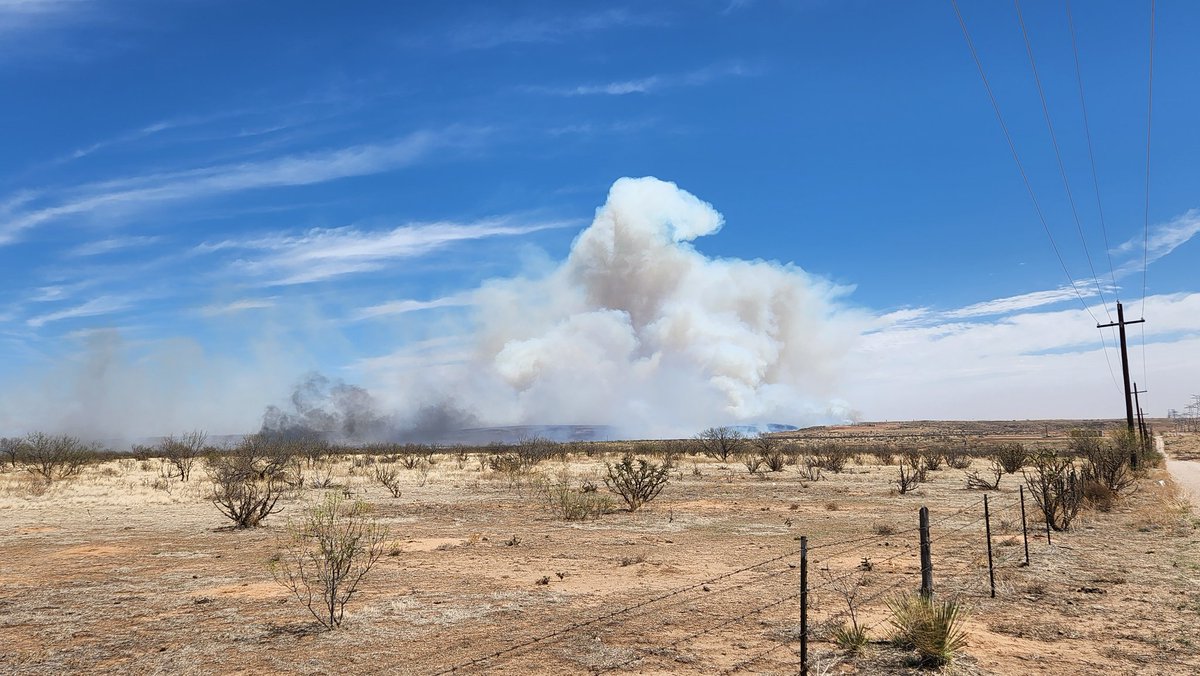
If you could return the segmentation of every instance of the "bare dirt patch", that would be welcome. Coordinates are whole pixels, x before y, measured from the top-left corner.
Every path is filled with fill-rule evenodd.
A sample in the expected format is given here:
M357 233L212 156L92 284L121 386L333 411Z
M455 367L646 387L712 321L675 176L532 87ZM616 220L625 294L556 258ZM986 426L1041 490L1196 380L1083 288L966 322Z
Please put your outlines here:
M1030 533L1031 565L1024 568L1016 476L1006 476L992 496L997 598L990 598L978 491L968 491L961 470L937 470L913 494L895 494L895 467L878 465L869 456L820 481L804 480L801 466L759 476L706 458L685 458L658 500L636 513L611 513L592 522L564 522L553 517L530 486L512 487L472 459L460 469L443 459L425 476L407 471L402 498L393 498L347 458L337 461L337 488L373 503L377 517L391 528L392 545L349 608L344 630L317 632L306 611L274 582L267 567L287 518L322 496L310 489L288 495L263 529L230 532L205 497L204 479L174 485L169 493L152 486L154 471L110 462L40 496L0 491L0 611L0 671L17 673L433 673L463 664L462 673L795 673L798 667L798 537L809 536L814 635L812 660L839 673L915 673L907 654L890 646L883 599L919 585L915 532L918 506L928 505L934 520L935 581L939 595L960 597L971 609L969 646L957 669L962 673L1197 673L1195 625L1200 621L1200 537L1159 471L1109 513L1087 512L1071 533ZM823 575L850 574L865 565L869 603L862 614L872 640L863 656L848 657L829 641L830 618L838 614L842 601L822 585ZM546 475L596 476L605 458L577 455L538 467ZM9 472L0 481L14 484L21 477Z

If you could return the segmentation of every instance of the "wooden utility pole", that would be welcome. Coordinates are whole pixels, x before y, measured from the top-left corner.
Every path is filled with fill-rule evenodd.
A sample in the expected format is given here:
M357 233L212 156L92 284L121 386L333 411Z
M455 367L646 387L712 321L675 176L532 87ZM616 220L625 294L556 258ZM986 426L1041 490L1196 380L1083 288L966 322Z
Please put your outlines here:
M1134 407L1130 378L1125 326L1133 324L1143 323L1145 318L1129 321L1124 320L1123 307L1119 300L1116 304L1118 321L1106 324L1098 324L1097 328L1107 328L1115 326L1119 328L1119 336L1123 375L1127 424L1130 435L1135 434ZM1133 464L1136 466L1136 459Z
M1140 403L1138 395L1147 391L1139 390L1135 381L1133 387L1134 403L1137 414L1137 418L1138 428L1143 449L1147 449L1149 445L1148 433Z

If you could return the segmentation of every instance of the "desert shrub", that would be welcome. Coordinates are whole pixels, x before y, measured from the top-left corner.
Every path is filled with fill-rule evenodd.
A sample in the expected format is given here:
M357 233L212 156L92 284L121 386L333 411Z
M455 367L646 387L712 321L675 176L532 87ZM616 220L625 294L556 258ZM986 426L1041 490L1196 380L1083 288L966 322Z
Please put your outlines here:
M544 461L565 455L564 445L543 437L523 437L513 446L513 450L521 459L525 467L532 468Z
M881 444L873 446L869 452L875 458L877 463L884 466L889 466L893 464L895 460L895 454L891 448L885 445Z
M788 460L788 456L781 451L776 450L759 456L763 463L770 472L779 472L783 470L787 464Z
M0 438L0 458L6 460L10 467L15 469L18 465L20 441L14 438Z
M1047 450L1030 456L1033 471L1024 471L1025 482L1030 491L1035 502L1041 511L1047 524L1055 531L1066 531L1081 508L1083 497L1083 482L1071 459L1064 457L1053 451Z
M803 459L804 471L804 477L809 481L819 481L822 477L822 467L819 458L813 455L805 455Z
M948 467L954 469L963 470L969 468L972 462L971 456L964 449L948 449L943 453L943 457Z
M1000 465L1003 469L1005 473L1014 474L1020 471L1024 465L1029 455L1023 445L1017 442L998 444L993 451L992 456Z
M966 483L968 489L981 490L997 490L1001 479L1004 473L1004 469L997 460L993 459L990 464L986 473L974 471L969 471L965 472Z
M930 451L922 455L924 468L929 471L940 471L944 458L940 452L934 451Z
M710 427L700 433L696 438L697 443L701 446L704 454L724 462L728 462L730 458L739 454L746 447L746 439L740 431L730 427Z
M388 490L395 499L401 497L401 486L399 476L399 472L394 465L381 464L374 465L372 475L374 479Z
M567 480L557 482L546 482L542 488L542 495L546 505L557 517L567 521L584 521L598 518L615 510L615 504L611 497L597 492L595 485L585 481L577 490Z
M78 475L95 455L95 447L69 435L52 435L36 432L28 435L20 441L16 450L16 456L29 472L39 476L46 482L66 479Z
M178 478L182 481L188 480L197 461L205 453L206 432L196 430L178 436L169 436L160 441L155 452L163 459L166 470L166 478Z
M228 453L210 458L208 464L208 474L213 483L210 499L220 512L233 521L236 528L258 527L263 519L278 510L277 503L281 495L288 487L288 470L293 458L279 445L266 440L259 434L246 439Z
M850 450L835 444L827 443L819 446L814 454L818 464L823 469L835 473L839 473L843 471L852 454Z
M1111 493L1118 494L1132 486L1135 481L1134 473L1130 465L1131 456L1128 444L1117 441L1113 443L1107 443L1096 437L1077 436L1070 440L1068 448L1073 455L1082 459L1085 483L1096 483L1106 488Z
M825 584L842 599L847 609L848 622L844 623L833 629L831 638L841 648L852 654L859 652L868 642L866 630L858 621L858 613L861 601L860 594L868 584L867 574L872 569L868 559L864 559L864 563L852 574L835 575L828 567L821 570L822 574L826 579Z
M636 460L628 454L618 464L606 464L607 476L603 479L607 487L622 498L631 512L635 511L658 496L668 483L668 467L641 459Z
M937 601L918 595L889 599L888 604L891 615L889 622L894 629L893 642L901 647L916 651L921 665L935 667L950 663L957 652L966 647L968 635L965 630L967 615L965 608L958 602L953 600Z
M901 463L906 465L914 470L919 470L923 464L922 452L916 447L910 444L902 444L896 449Z
M876 522L872 527L873 532L877 535L886 536L894 535L897 531L893 525L881 522Z
M1083 500L1086 505L1101 512L1109 512L1115 505L1119 498L1119 494L1114 490L1103 483L1095 480L1085 478L1083 485Z
M916 488L918 485L926 480L926 470L924 466L919 467L914 469L905 464L901 464L896 482L898 492L902 495Z
M303 603L316 620L328 630L342 625L345 607L357 591L362 580L382 555L387 534L386 528L370 517L369 506L361 502L348 503L336 493L329 493L324 502L307 510L301 522L289 524L283 551L270 567L273 577Z
M757 474L763 465L763 459L758 455L754 453L747 453L742 456L742 460L747 469L750 474Z

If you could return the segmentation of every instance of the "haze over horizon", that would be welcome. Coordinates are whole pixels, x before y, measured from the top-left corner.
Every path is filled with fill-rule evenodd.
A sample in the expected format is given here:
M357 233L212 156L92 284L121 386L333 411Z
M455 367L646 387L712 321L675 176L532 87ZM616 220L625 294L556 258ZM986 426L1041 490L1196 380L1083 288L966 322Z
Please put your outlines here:
M1081 223L1077 232L1011 5L959 3L1074 287L1068 282L1027 195L950 6L770 1L463 4L330 9L309 2L278 8L215 0L167 5L136 0L0 0L0 113L5 149L0 163L0 436L42 430L124 439L201 428L218 435L255 431L270 412L340 426L348 414L386 431L528 424L606 424L630 436L688 436L709 425L768 422L804 425L852 420L1118 418L1124 414L1114 333L1094 328L1112 316L1116 297L1147 324L1131 330L1133 370L1149 416L1161 416L1200 389L1200 193L1196 162L1200 5L1160 3L1157 16L1148 232L1144 233L1148 8L1141 3L1106 2L1074 8L1105 229L1101 229L1066 19L1061 6L1028 4L1024 15Z

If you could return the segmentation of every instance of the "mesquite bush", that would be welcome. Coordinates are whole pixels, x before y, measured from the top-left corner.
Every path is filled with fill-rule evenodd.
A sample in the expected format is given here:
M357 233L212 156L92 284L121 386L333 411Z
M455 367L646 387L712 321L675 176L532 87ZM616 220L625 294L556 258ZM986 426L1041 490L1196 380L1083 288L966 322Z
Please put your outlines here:
M607 475L604 479L606 486L624 500L630 512L635 511L658 496L668 483L669 467L640 459L635 459L627 454L619 464L606 464Z

